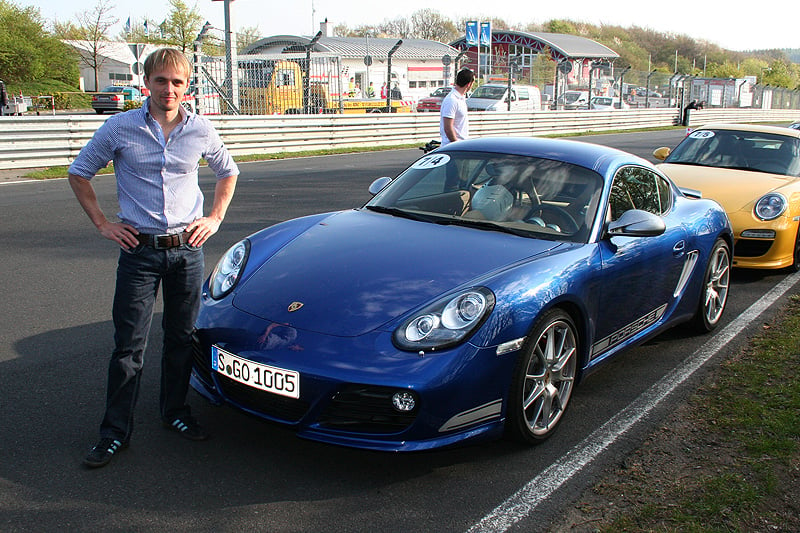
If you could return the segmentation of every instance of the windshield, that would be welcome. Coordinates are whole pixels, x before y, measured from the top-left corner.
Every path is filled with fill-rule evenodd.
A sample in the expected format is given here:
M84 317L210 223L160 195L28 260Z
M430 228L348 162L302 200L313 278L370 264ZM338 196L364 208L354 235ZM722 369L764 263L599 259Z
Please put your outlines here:
M480 87L472 93L472 98L480 98L485 99L500 100L506 92L506 87L489 86L485 85Z
M434 152L418 160L367 204L365 208L391 215L440 224L456 224L494 231L503 231L524 236L576 242L587 242L602 186L602 177L590 170L563 162L524 156L475 152Z
M800 177L800 139L793 137L767 133L730 130L720 130L702 129L693 131L674 150L664 162L669 163L686 164L748 170Z
M565 93L565 102L568 103L573 103L579 99L582 93L578 92L573 92L569 91Z
M435 90L431 95L431 96L436 97L445 97L450 92L451 88L452 87L443 87Z

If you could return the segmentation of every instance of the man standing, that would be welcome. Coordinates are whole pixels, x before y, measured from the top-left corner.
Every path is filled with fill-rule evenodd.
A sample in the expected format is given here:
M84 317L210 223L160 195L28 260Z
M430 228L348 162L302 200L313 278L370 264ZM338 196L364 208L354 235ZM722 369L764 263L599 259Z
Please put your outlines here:
M133 427L133 414L138 395L144 353L159 285L163 293L164 310L162 324L164 335L161 369L160 415L165 426L192 440L204 440L209 436L192 416L186 402L192 362L191 332L198 313L204 270L203 243L218 230L232 198L239 170L208 119L183 110L181 102L188 85L191 64L179 50L159 49L148 56L144 64L144 82L151 94L142 107L108 118L69 168L69 182L79 202L102 237L118 243L120 250L112 314L115 330L115 346L109 366L106 411L100 426L100 440L84 459L84 464L93 468L106 465L116 452L128 445ZM120 209L118 222L109 221L101 210L90 179L113 159ZM199 158L204 158L217 177L212 208L208 216L203 216L203 196L198 183Z
M4 108L8 102L7 91L4 82L0 79L0 116L4 116Z
M441 145L444 146L452 142L469 138L469 127L466 102L466 94L474 82L474 73L469 69L464 68L457 73L453 88L443 100L440 110L440 125Z

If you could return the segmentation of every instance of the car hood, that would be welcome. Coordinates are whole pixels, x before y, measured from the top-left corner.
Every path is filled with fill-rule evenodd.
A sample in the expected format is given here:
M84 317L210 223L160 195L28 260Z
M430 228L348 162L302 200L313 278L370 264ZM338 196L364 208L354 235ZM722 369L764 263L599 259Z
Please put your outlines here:
M468 107L478 109L486 109L501 102L501 100L497 99L479 98L473 97L469 97L466 102Z
M665 163L657 165L660 170L666 174L680 187L685 187L701 191L704 197L713 199L720 203L729 214L744 209L748 209L763 195L797 180L793 177L760 172L690 165Z
M233 306L266 320L320 333L341 336L355 336L375 329L442 294L465 284L484 282L483 276L558 247L562 243L515 236L503 233L464 227L421 222L360 210L352 210L333 214L299 234L268 259L236 289Z

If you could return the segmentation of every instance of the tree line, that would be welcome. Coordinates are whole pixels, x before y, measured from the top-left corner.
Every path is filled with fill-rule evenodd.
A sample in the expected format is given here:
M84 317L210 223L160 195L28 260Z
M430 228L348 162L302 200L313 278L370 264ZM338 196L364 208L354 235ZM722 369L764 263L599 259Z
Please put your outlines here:
M99 0L91 9L78 13L69 21L46 20L38 8L19 6L9 0L0 0L0 77L12 90L23 89L28 93L51 94L55 91L74 91L78 89L79 67L85 65L97 71L102 61L104 47L108 41L120 41L169 45L188 52L205 23L196 7L187 5L184 0L168 0L169 12L162 22L145 16L136 21L127 21L122 32L112 36L111 31L120 21L113 15L114 5L108 0ZM500 18L491 19L492 29L572 34L594 40L610 48L620 55L615 64L637 70L721 78L756 76L759 83L791 89L800 89L800 66L789 58L800 55L799 50L767 50L740 52L726 50L710 42L644 28L589 24L560 19L522 25L512 25ZM451 20L432 9L421 9L408 16L351 28L345 24L334 26L334 35L346 37L379 37L428 39L448 43L462 37L466 22L475 18ZM246 27L238 31L238 49L243 48L262 37L257 27ZM209 55L224 55L224 42L212 35L203 41L203 52ZM91 43L89 52L79 53L63 40L82 40Z

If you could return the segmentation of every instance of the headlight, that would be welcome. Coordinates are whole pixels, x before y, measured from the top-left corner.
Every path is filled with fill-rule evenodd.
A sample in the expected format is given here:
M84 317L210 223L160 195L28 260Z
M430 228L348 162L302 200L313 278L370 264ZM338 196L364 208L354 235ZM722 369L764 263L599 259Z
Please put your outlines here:
M786 208L787 203L785 197L778 193L768 193L760 198L756 204L754 209L754 213L758 218L766 221L775 219L783 214Z
M400 349L409 350L442 349L459 343L480 326L496 304L494 294L486 287L478 287L445 297L424 308L401 324L394 334L394 342Z
M230 293L239 280L240 274L246 263L249 255L250 245L249 241L245 239L231 247L221 258L213 270L209 279L209 285L211 297L218 300Z

